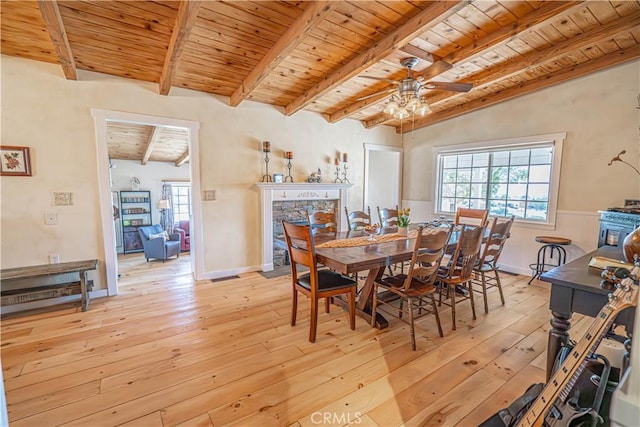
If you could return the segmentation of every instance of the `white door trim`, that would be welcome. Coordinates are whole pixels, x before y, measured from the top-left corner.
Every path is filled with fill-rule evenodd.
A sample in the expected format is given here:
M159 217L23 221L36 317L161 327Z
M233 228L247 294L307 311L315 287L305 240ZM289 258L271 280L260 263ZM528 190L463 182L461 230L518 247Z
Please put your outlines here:
M202 210L200 194L199 145L199 122L172 118L92 108L91 113L94 118L96 132L97 166L103 241L108 295L117 295L118 291L117 276L117 258L115 242L115 231L113 226L111 193L109 173L109 163L107 143L107 125L108 121L114 121L138 124L180 127L189 129L189 154L192 203L192 223L190 226L192 231L191 246L192 272L196 281L203 277L204 262L202 232Z
M398 178L398 191L399 199L396 204L401 207L401 202L403 198L402 194L403 162L403 148L398 146L393 146L365 143L363 145L365 150L364 157L364 164L363 205L362 210L366 209L366 206L370 205L368 198L369 176L369 164L370 160L369 156L371 151L390 151L399 153L399 167L400 175Z

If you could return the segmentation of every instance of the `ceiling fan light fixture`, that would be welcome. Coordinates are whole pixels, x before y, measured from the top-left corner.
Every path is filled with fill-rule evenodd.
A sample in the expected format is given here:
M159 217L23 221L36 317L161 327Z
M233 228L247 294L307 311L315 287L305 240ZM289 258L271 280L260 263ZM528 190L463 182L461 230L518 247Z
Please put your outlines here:
M392 98L383 111L385 113L392 116L395 116L399 107L398 103L393 100L393 98Z

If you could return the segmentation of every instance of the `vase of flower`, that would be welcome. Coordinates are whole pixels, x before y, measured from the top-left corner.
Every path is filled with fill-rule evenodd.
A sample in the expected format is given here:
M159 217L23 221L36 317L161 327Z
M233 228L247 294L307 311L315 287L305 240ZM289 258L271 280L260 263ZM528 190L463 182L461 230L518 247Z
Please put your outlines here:
M408 236L408 229L410 222L410 208L405 208L407 209L400 210L398 214L398 220L397 225L398 229L397 234L403 236Z

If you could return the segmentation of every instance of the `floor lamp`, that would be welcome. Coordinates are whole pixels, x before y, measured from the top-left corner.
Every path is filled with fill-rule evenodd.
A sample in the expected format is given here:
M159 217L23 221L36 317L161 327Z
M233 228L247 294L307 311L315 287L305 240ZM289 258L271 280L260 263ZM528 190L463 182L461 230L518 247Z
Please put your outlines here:
M163 230L167 230L166 218L167 214L167 210L170 209L170 205L169 200L165 199L161 199L158 204L158 209L160 210L161 214L161 223Z

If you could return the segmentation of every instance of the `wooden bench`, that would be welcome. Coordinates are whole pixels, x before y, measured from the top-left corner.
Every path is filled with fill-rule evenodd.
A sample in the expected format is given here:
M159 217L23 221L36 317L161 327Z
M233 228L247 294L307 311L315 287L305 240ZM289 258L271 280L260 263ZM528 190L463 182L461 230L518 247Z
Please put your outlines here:
M73 286L79 284L79 291L82 296L81 301L82 311L87 311L89 303L89 289L93 285L87 281L87 272L93 270L97 270L97 259L62 263L20 267L0 270L1 286L2 294L10 293L12 296L29 294L39 290L43 290L50 288L53 290ZM48 298L60 296L58 295L53 295Z

